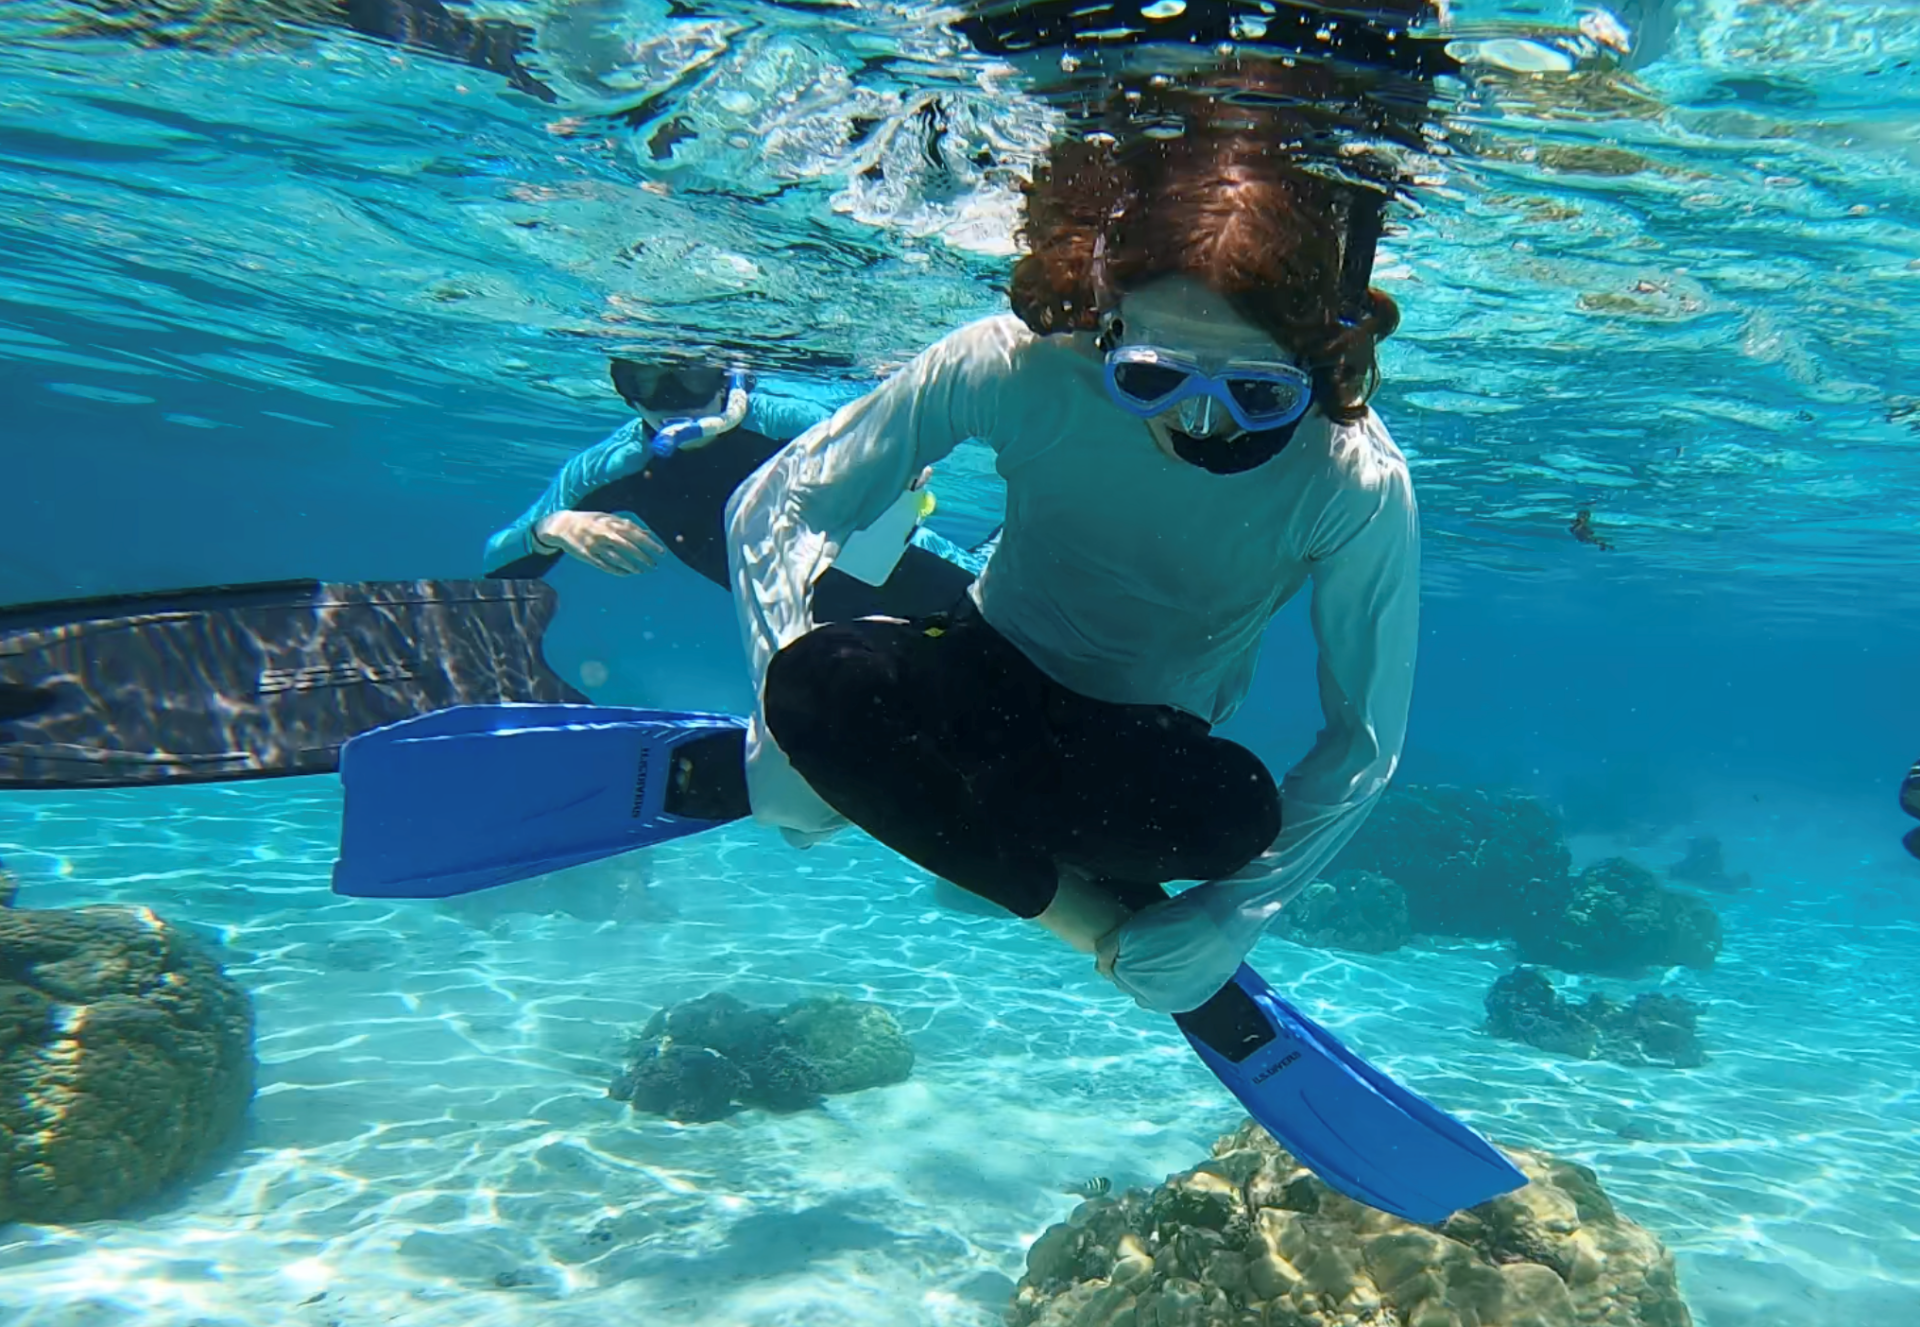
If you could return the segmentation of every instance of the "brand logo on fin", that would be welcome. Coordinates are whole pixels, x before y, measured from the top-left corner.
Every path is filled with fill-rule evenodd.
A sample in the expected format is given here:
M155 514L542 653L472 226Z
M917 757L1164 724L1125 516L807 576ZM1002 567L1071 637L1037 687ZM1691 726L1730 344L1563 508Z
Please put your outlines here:
M1292 1051L1251 1079L1252 1084L1259 1084L1285 1070L1301 1058L1301 1051Z
M268 695L291 691L301 692L333 687L414 681L415 675L410 666L403 664L347 664L315 665L291 669L269 668L262 671L257 684L257 695Z

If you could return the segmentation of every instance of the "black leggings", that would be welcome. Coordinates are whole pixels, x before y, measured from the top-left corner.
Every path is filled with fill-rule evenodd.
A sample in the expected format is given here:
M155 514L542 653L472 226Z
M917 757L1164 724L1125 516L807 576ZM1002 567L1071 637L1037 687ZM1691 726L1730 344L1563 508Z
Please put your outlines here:
M1267 848L1280 830L1279 800L1272 776L1249 750L1211 735L1203 720L1165 706L1112 704L1086 698L1049 679L963 598L954 610L904 624L859 620L821 626L775 655L765 681L765 711L769 729L796 769L829 805L877 839L928 870L1023 917L1037 917L1052 901L1063 865L1089 872L1135 909L1164 898L1164 881L1214 878L1234 872Z

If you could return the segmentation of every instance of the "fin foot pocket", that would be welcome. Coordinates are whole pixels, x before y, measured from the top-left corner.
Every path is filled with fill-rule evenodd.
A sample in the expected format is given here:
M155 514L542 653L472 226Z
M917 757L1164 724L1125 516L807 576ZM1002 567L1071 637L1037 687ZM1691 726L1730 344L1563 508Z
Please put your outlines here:
M745 729L727 729L683 743L674 749L672 778L664 801L666 813L693 819L721 822L743 818L751 813L745 770Z
M1175 1021L1182 1031L1233 1064L1239 1064L1275 1038L1272 1024L1245 989L1236 982L1230 982L1203 1005L1193 1011L1175 1016Z

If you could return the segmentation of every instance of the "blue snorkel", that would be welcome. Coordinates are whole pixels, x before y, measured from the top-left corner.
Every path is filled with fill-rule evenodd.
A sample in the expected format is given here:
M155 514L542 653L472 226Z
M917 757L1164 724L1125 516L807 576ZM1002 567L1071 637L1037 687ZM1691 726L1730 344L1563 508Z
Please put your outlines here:
M744 369L729 370L723 406L721 414L697 418L681 418L665 421L653 435L648 445L655 456L666 457L685 447L696 447L739 427L744 420L749 406L750 378Z

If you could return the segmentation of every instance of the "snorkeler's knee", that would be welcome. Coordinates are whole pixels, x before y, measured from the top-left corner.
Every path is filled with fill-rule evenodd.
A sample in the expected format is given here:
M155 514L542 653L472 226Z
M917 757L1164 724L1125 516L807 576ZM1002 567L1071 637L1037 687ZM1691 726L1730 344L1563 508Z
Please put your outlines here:
M784 752L797 763L844 735L850 722L860 722L889 700L895 669L868 633L857 630L857 624L834 624L817 628L780 650L768 664L763 697L767 726Z
M1222 828L1213 836L1213 846L1225 860L1235 861L1228 874L1269 849L1282 829L1282 808L1277 785L1269 769L1255 754L1238 744L1222 742L1222 781L1217 793Z

